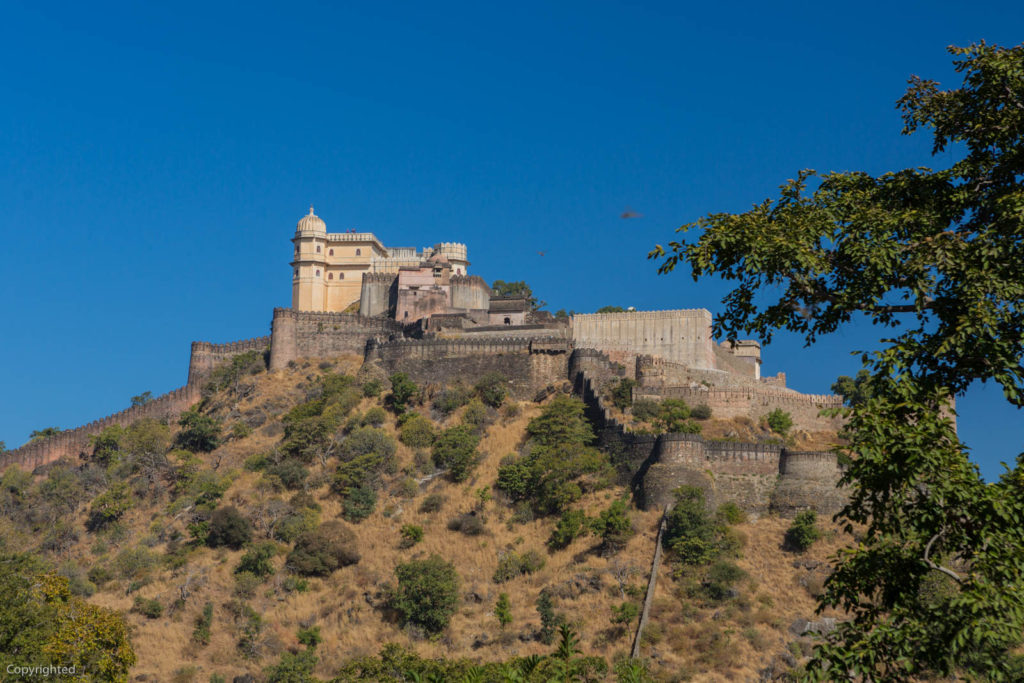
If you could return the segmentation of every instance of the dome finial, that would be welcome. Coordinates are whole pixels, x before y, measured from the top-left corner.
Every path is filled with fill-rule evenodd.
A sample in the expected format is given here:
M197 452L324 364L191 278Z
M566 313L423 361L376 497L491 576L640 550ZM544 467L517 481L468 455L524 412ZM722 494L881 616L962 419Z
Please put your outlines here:
M311 203L309 211L309 215L314 215L314 209L312 204Z

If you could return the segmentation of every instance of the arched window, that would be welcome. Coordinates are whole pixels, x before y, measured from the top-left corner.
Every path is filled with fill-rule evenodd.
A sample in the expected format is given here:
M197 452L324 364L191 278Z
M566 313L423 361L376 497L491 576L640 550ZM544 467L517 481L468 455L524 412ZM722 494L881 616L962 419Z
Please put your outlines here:
M322 246L318 245L316 247L316 253L321 253L321 247Z
M331 280L335 279L334 278L334 274L333 273L329 273L328 275L328 279Z
M356 257L361 255L361 249L359 248L357 248L355 252Z
M330 249L328 253L332 256L334 255L334 250L332 249Z
M315 276L318 277L320 277L320 271L318 268L315 272Z
M511 320L509 317L505 317L504 320L504 324L507 325L511 325Z
M344 279L345 277L345 276L344 272L343 272L339 274L339 279Z

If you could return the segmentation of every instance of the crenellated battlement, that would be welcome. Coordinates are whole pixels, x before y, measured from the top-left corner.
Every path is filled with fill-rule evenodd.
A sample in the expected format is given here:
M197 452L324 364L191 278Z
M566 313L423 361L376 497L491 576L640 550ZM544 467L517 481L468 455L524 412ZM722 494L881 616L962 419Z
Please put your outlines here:
M10 450L0 455L0 471L13 464L30 471L40 466L64 457L75 458L89 447L90 437L113 425L126 427L138 420L146 418L159 419L172 419L201 399L201 387L194 385L186 385L155 398L143 405L133 406L108 416L15 449Z

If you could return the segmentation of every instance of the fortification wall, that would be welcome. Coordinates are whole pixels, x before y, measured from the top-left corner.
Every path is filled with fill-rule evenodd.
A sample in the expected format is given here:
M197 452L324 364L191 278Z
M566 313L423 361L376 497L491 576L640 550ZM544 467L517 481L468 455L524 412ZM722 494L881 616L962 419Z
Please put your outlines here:
M623 352L634 355L649 354L694 367L708 369L715 369L710 312L704 309L594 314L577 314L572 317L572 331L574 344L579 348L591 348L607 352Z
M299 311L292 309L276 308L273 315L270 366L271 371L285 368L290 361L300 358L327 358L347 354L363 355L369 338L386 337L401 334L403 328L398 322L384 318L372 318L360 315L337 313Z
M564 340L539 340L526 338L462 339L396 340L383 342L372 342L367 345L366 361L379 363L387 373L405 372L419 385L445 385L457 380L471 385L490 372L500 372L509 379L510 394L519 399L531 399L547 386L563 381L568 373L567 366L568 346Z
M608 355L592 349L576 349L569 362L575 390L584 400L588 416L595 425L601 445L611 453L622 482L630 484L638 504L646 508L671 505L675 488L684 485L698 486L704 490L709 508L731 501L752 514L763 514L769 511L790 515L804 509L813 509L824 514L833 514L845 503L845 496L836 486L841 472L834 454L827 452L790 452L776 444L707 441L699 435L679 434L647 435L628 432L614 418L601 397L599 387L618 375Z
M161 420L175 418L201 399L201 388L197 385L186 385L158 397L141 406L135 406L79 427L63 431L56 435L6 452L0 456L0 471L13 464L30 471L37 467L63 457L76 458L89 447L89 437L112 425L127 426L140 419L149 418Z
M488 310L491 290L489 286L481 276L452 275L450 279L451 295L451 307L456 309L475 310Z
M236 355L252 351L265 351L269 349L271 341L270 335L239 341L221 344L217 344L206 342L193 342L191 348L188 377L188 384L201 384L218 364Z
M476 327L444 327L438 332L439 336L448 339L479 339L483 338L498 339L508 338L511 334L517 338L544 339L556 338L568 342L570 338L570 332L567 326L556 324L533 324L512 327L501 325L488 325Z
M683 386L649 387L638 387L634 393L634 399L644 398L658 400L665 398L679 398L691 405L705 403L711 407L716 418L726 419L745 417L756 421L777 407L790 413L797 428L812 431L838 430L842 425L842 418L820 416L821 410L842 407L842 396L803 394L789 390L765 385L746 388L737 387L717 388Z
M366 317L387 316L391 313L397 290L397 275L393 273L374 273L368 272L363 274L360 295L360 315Z

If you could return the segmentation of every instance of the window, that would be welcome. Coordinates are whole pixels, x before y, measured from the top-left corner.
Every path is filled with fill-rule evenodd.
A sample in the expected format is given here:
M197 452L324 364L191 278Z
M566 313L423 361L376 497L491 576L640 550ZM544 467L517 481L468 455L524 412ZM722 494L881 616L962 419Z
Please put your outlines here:
M318 245L316 247L316 253L321 253L321 247L322 246Z
M335 255L334 254L334 250L332 249L330 249L328 253L331 256Z
M320 271L318 268L315 272L315 276L318 277L320 277Z
M299 269L295 269L294 274L296 276L300 275L299 274Z
M339 274L339 279L343 279L345 278L345 274L343 272Z
M509 325L511 325L511 320L509 317L505 317L504 320L504 324L508 326Z
M333 273L329 273L328 275L328 279L331 280L335 279L334 278L334 274Z
M361 255L361 249L359 248L357 248L355 252L356 257Z

